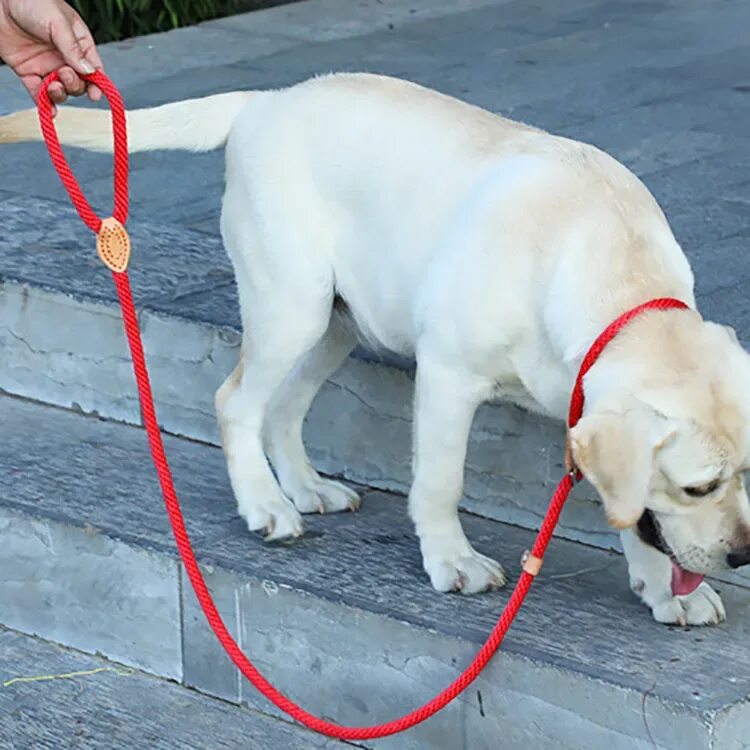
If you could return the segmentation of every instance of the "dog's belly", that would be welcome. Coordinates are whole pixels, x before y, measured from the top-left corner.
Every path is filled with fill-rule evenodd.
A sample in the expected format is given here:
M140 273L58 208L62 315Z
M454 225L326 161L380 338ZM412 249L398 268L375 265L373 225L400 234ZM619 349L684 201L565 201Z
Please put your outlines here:
M497 380L490 400L494 403L510 403L525 410L543 414L547 416L553 416L527 389L519 377L509 374Z
M416 191L414 183L360 192L357 203L343 190L335 194L339 207L332 256L336 294L344 301L365 344L413 357L425 333L456 338L457 349L493 348L503 350L518 334L519 320L526 321L531 313L530 280L537 275L538 254L527 252L524 241L505 226L517 226L524 193L542 189L551 167L535 157L511 154L453 172L457 177L448 184L437 179L422 181ZM499 366L513 371L512 359ZM499 358L503 360L511 353L502 351Z
M361 309L358 316L341 294L337 292L334 302L334 313L343 325L355 335L360 345L371 352L378 355L390 353L409 359L413 359L415 355L415 347L410 332L402 325L397 325L394 315L364 315Z

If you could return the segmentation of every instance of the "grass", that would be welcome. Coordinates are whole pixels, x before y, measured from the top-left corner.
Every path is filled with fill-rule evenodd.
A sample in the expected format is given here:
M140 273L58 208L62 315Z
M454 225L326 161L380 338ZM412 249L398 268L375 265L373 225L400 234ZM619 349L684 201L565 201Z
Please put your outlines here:
M136 36L193 25L200 22L241 12L280 5L294 0L164 0L158 3L147 0L69 0L88 25L98 43L121 40Z

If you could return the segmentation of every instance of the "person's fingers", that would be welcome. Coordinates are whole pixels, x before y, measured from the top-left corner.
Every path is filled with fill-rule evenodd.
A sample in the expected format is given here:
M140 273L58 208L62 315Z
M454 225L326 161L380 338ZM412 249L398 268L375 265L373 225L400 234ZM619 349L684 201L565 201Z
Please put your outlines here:
M63 86L67 94L75 96L78 96L86 92L86 84L77 74L73 69L68 66L58 69L58 75Z
M58 81L53 81L48 88L48 94L53 103L57 104L61 104L65 102L67 98L67 93L62 84Z
M36 102L38 98L43 81L43 77L35 74L28 74L30 75L20 76L20 80L28 92L32 99ZM64 100L65 96L65 92L59 83L53 81L48 89L53 95L56 86L58 94L62 94ZM51 113L54 118L58 111L54 102L51 102Z
M61 13L50 22L50 39L64 60L77 74L92 74L95 70L94 63L88 59L86 53L91 51L93 44L87 29L77 16ZM84 43L90 40L90 44L84 47ZM77 30L74 33L74 22Z
M76 12L73 18L73 32L84 54L85 59L89 61L96 69L102 69L104 66L95 44L95 42L88 27Z
M20 76L20 80L34 101L35 103L39 95L43 79L42 77L31 73L30 75ZM53 118L57 113L57 108L55 104L51 102L51 110Z
M40 76L33 74L20 76L21 83L26 89L31 97L36 102L42 82L42 78Z
M92 102L97 102L101 100L103 94L100 88L92 83L87 86L87 94L89 98Z
M82 95L86 90L86 84L71 67L66 66L58 69L58 75L67 94L77 96Z

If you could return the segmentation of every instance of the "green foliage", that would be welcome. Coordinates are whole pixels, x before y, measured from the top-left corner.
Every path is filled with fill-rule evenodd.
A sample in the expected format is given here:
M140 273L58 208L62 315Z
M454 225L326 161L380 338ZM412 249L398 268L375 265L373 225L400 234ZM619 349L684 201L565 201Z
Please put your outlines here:
M69 0L86 22L99 43L121 39L190 25L214 18L229 15L249 8L263 6L262 2L249 3L242 0L163 0L159 2L148 0ZM276 4L268 1L267 5Z

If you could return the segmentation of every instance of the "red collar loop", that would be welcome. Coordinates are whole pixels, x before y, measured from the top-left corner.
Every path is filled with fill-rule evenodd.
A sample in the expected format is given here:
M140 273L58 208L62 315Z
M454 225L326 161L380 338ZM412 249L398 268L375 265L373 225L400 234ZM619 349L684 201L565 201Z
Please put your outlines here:
M636 318L645 312L650 310L689 309L687 304L677 299L666 297L654 299L631 309L617 318L599 335L589 349L583 360L571 395L568 422L568 428L574 427L582 416L584 402L583 381L586 375L606 347L617 335L620 331Z
M666 297L654 299L631 309L617 318L601 333L590 347L583 360L577 376L570 400L568 423L568 433L579 421L583 413L584 399L583 382L586 375L609 343L615 338L620 331L636 318L645 312L652 310L683 309L689 309L688 305L678 299ZM569 437L567 437L565 448L565 468L573 482L582 480L582 475L575 465L572 454Z

